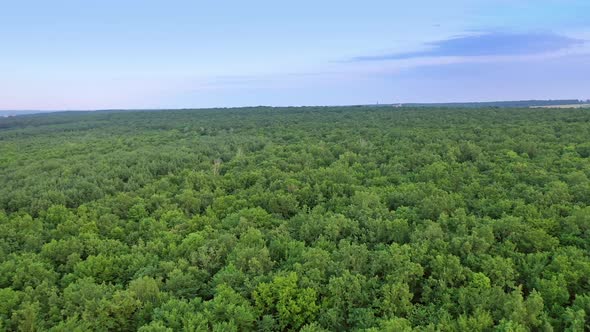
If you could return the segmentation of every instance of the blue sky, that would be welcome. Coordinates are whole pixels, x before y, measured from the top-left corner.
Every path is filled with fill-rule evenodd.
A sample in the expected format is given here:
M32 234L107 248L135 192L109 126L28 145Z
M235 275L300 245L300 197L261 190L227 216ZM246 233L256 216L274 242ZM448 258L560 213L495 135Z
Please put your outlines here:
M331 105L409 102L434 102L526 99L590 98L590 0L390 1L149 1L30 1L1 1L0 21L0 109L61 109L162 108L264 105Z

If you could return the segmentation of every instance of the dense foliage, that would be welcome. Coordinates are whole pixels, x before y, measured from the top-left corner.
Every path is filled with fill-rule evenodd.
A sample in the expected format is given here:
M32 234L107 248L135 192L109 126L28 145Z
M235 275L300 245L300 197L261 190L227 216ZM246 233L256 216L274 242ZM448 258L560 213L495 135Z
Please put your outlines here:
M0 330L103 331L286 331L362 330L367 331L582 331L590 326L590 110L472 109L363 107L323 108L266 108L132 112L63 113L0 119Z

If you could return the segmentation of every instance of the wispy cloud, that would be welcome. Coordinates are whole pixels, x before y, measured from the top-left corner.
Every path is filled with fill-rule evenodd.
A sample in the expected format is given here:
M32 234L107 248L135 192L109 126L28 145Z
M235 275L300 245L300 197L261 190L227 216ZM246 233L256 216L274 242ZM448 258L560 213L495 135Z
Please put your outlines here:
M448 39L432 42L425 45L428 49L420 51L362 56L356 57L351 60L360 62L367 61L400 60L427 57L468 56L516 56L540 54L559 51L573 47L584 43L585 41L551 33L487 33L483 34L455 37Z

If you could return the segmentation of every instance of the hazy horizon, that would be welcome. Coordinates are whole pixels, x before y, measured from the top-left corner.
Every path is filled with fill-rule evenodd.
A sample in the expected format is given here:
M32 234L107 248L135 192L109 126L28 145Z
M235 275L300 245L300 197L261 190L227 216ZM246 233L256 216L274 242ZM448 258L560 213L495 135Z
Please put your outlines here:
M430 106L434 107L454 104L459 105L467 105L471 104L475 107L476 104L483 104L523 102L548 102L564 102L562 103L553 103L544 105L540 107L549 107L553 105L561 106L568 105L573 105L569 102L574 102L582 107L588 107L590 104L590 99L586 100L582 99L557 99L553 100L535 100L489 101L473 101L437 102L423 103L419 102L397 103L388 103L337 105L301 105L297 106L289 105L250 105L222 107L193 107L171 108L125 108L91 109L50 109L44 110L24 109L16 110L0 109L0 116L23 115L45 113L72 112L90 112L113 111L152 111L185 110L229 109L268 107L272 108L325 107L344 107L365 106L369 107L374 106L402 106L406 107L423 106ZM503 106L506 107L515 107L513 106ZM527 106L531 108L536 106ZM480 107L486 107L485 105Z
M275 106L342 105L406 103L437 103L511 100L588 99L590 70L590 2L577 0L507 1L457 1L442 3L430 0L416 2L412 5L383 1L370 1L354 4L302 1L290 4L262 1L228 4L182 1L104 1L92 4L70 1L6 3L0 16L0 39L4 47L0 57L0 111L207 108L265 105Z

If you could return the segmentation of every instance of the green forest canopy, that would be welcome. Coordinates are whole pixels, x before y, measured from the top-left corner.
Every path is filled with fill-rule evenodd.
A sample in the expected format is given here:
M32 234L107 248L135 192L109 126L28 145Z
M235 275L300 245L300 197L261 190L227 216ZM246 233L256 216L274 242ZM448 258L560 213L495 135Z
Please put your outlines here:
M590 328L590 109L489 109L349 107L259 108L168 111L61 113L0 119L0 330L50 331L286 331L360 330L365 331L582 331Z

